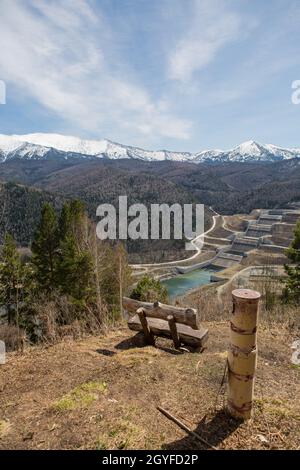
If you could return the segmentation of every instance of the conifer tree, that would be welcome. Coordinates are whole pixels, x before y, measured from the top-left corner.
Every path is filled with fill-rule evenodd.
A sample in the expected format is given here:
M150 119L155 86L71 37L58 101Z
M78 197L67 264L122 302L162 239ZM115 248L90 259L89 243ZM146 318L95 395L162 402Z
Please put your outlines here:
M69 203L65 203L62 209L59 221L59 227L60 239L64 239L68 235L73 235L78 243L82 243L86 234L85 231L86 227L87 219L84 208L84 204L79 200L74 200Z
M76 301L83 303L93 299L94 290L93 287L93 264L91 256L88 251L78 251L76 241L74 235L68 235L60 242L60 259L58 265L58 281L59 287L62 293L69 295Z
M33 254L32 261L36 270L36 279L39 287L48 292L56 286L56 276L58 253L59 239L59 235L57 217L53 206L47 203L42 207L41 219L32 244L32 250Z
M16 244L13 238L10 234L6 234L1 255L0 270L0 301L2 305L5 305L8 311L8 319L9 323L15 322L18 323L18 315L19 303L25 300L28 294L29 284L29 271L26 265L23 266L20 255L17 250Z
M62 210L59 222L60 243L59 246L59 259L57 273L57 279L60 290L65 294L70 295L76 303L83 304L93 300L95 292L93 258L88 248L87 237L87 225L88 223L83 204L79 201L73 201L70 203L66 203Z
M70 231L71 221L70 205L69 203L65 203L62 208L58 222L58 226L59 238L61 240L65 238Z

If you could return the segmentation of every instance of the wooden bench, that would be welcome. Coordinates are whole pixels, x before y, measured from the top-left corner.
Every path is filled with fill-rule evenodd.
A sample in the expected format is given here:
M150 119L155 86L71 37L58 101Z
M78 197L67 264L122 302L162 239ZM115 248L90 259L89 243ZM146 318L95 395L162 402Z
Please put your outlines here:
M197 310L190 308L181 308L156 302L155 303L143 302L125 297L123 297L123 308L129 314L133 315L128 321L128 327L134 331L143 331L147 344L155 345L154 335L172 338L175 348L179 349L182 344L191 346L197 349L202 348L208 337L208 330L201 327L198 323Z

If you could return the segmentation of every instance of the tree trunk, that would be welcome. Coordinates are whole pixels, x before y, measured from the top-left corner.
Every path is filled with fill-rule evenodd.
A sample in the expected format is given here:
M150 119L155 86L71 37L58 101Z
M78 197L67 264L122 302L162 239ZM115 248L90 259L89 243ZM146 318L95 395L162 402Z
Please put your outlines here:
M232 292L233 302L233 308L230 325L230 347L228 353L228 392L227 407L230 413L233 417L245 420L251 418L253 401L254 379L257 356L256 337L258 310L259 300L261 296L259 292L245 289L237 289Z

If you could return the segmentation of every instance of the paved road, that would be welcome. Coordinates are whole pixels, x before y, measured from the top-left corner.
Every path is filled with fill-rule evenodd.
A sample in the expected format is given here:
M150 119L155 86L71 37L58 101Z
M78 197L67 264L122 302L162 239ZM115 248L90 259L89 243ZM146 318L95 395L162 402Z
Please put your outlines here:
M219 217L224 217L213 210L214 213L213 218L213 223L211 227L207 231L191 240L190 243L195 249L196 253L189 257L184 259L167 262L160 263L144 264L135 264L129 265L135 269L143 268L162 267L170 267L175 265L179 265L184 262L190 261L196 258L200 253L202 249L204 238L207 234L214 230L215 226L216 226L216 222ZM196 245L198 241L200 247Z

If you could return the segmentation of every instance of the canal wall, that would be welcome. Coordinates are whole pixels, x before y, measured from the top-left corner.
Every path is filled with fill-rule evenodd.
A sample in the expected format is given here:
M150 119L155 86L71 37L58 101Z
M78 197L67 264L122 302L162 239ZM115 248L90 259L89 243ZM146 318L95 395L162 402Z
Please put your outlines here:
M212 258L208 260L188 266L176 266L176 269L178 273L183 274L191 272L197 269L199 269L207 267L212 264L217 257L219 255L217 255Z

